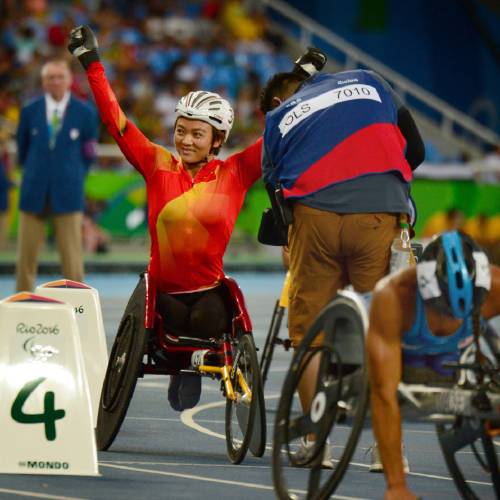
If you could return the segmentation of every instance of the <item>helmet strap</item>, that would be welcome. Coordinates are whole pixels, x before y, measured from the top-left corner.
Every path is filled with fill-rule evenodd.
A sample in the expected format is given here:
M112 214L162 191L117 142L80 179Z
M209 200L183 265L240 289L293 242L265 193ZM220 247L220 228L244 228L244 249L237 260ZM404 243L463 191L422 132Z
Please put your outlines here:
M478 367L483 366L486 359L480 348L480 337L481 333L480 314L477 310L472 316L472 326L474 343L476 348L475 357L475 363ZM477 370L478 383L482 385L484 375L482 370Z
M209 156L211 155L216 156L218 153L224 142L225 133L216 129L212 124L212 142L209 154ZM214 143L220 139L220 143L218 147L214 147Z

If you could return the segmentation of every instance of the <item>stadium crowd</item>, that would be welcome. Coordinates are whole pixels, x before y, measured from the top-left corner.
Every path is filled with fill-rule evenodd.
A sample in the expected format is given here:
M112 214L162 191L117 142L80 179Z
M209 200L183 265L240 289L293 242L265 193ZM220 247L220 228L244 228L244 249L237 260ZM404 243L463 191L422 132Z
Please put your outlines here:
M63 57L73 65L66 48L69 31L76 25L89 24L95 31L99 40L101 57L111 84L124 111L153 142L173 147L171 130L175 120L175 105L181 96L192 90L201 88L222 94L234 104L235 124L226 146L228 150L245 147L261 135L264 125L258 104L260 90L271 74L287 70L291 61L283 49L284 42L281 36L271 31L261 11L253 0L77 0L70 2L59 0L4 0L0 5L0 168L7 179L0 187L4 195L12 184L13 155L6 155L6 145L16 132L21 107L40 94L39 76L42 64L50 58ZM75 70L72 91L77 95L92 102L84 73ZM122 158L100 156L99 167L110 169L131 168ZM105 128L101 125L99 143L114 144ZM499 241L496 230L485 246L497 249ZM498 183L498 171L493 169L489 179L477 178L481 182ZM497 150L486 158L497 166L499 156ZM97 221L96 212L86 210L89 220ZM432 161L432 154L428 153L427 161ZM5 214L6 208L0 208L0 213ZM490 255L497 262L496 255Z
M75 25L90 24L99 36L100 52L112 85L124 110L152 141L165 143L172 140L168 132L175 120L174 109L179 97L196 88L217 92L229 98L235 106L237 128L232 133L228 148L248 144L261 134L263 125L257 104L260 87L270 75L287 67L290 58L281 51L282 39L269 31L264 18L249 2L237 0L186 0L107 1L85 0L74 2L62 2L43 0L26 0L22 3L6 0L0 16L0 114L3 124L17 125L20 106L39 92L38 78L41 65L47 58L57 56L68 57L66 46L68 33ZM81 97L90 98L85 78L76 72L72 90ZM102 128L100 142L113 142Z

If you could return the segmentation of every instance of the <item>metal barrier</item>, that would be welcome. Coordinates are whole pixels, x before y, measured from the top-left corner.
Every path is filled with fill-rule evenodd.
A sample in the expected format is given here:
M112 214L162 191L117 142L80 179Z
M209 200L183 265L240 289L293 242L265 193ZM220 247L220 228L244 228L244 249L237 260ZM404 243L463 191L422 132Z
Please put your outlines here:
M405 100L409 96L419 104L429 108L439 115L439 126L444 135L451 136L456 135L455 128L459 128L472 138L471 142L484 144L499 144L500 136L494 132L417 85L371 56L352 45L342 38L281 0L260 0L268 9L275 12L293 22L300 30L300 44L305 47L311 44L313 37L317 37L345 55L344 69L354 69L362 65L367 67L377 72L393 85L398 94Z

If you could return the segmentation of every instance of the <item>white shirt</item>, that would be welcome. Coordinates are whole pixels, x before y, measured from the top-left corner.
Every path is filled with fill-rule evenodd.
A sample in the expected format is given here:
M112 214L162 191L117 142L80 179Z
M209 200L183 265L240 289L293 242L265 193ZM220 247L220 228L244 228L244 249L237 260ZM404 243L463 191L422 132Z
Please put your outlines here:
M46 93L45 96L46 111L47 123L50 125L55 110L57 110L59 116L62 120L70 98L71 94L68 90L60 101L56 101L50 94Z

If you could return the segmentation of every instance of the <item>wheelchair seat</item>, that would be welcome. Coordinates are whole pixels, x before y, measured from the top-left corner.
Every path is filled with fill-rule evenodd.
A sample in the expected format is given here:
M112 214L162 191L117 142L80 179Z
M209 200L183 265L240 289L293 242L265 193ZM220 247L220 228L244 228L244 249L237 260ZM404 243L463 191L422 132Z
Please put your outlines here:
M252 331L252 325L241 290L235 280L229 276L225 276L220 280L220 285L224 291L226 308L231 318L231 324L233 332L239 331L241 333ZM161 317L156 310L156 299L157 289L153 279L147 272L143 276L145 284L145 313L144 324L147 329L154 329L158 321ZM186 339L193 337L185 337Z
M209 339L190 336L176 335L164 329L163 318L156 308L157 289L154 280L149 273L144 273L142 277L145 285L144 325L147 332L147 360L143 365L142 374L164 374L173 375L182 370L190 369L192 352L199 349L209 349L214 352L222 354L222 339ZM230 318L230 331L220 334L229 334L230 338L236 340L243 334L252 332L252 325L241 290L233 278L224 275L219 284L223 289L223 294L226 308Z

